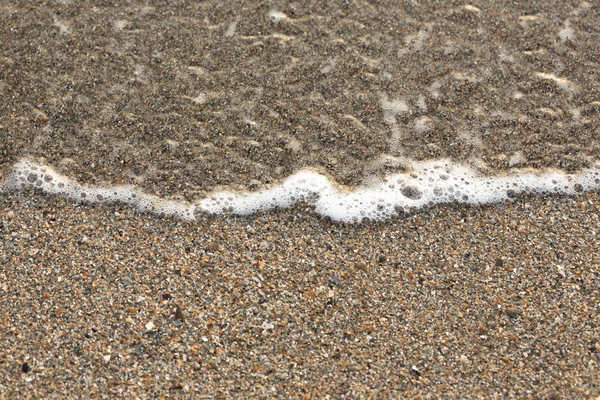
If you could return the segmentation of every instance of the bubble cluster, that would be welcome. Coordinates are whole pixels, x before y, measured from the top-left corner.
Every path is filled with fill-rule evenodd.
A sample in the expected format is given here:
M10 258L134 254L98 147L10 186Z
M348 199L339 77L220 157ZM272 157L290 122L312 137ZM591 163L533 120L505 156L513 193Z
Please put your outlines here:
M600 186L600 168L596 167L576 175L568 175L558 171L515 171L508 175L494 176L483 176L471 167L445 160L413 162L409 172L388 176L377 184L348 191L334 185L325 177L316 172L307 170L301 171L289 177L280 185L262 192L250 193L235 193L227 192L217 193L210 197L199 202L198 207L205 212L218 214L224 212L246 215L275 208L287 208L299 202L306 202L314 205L316 212L337 221L353 223L359 223L365 220L383 220L404 212L438 204L455 202L471 204L485 204L509 200L520 194L548 195L553 194L574 194L596 188Z
M384 121L388 124L392 124L392 125L397 123L396 116L404 116L409 114L409 107L406 101L402 99L398 99L390 101L388 100L387 96L383 96L381 105L384 112Z
M18 190L26 188L37 188L46 193L91 203L118 202L129 204L138 210L192 221L202 214L221 214L228 213L243 215L280 208L288 208L299 203L308 203L313 205L317 213L339 222L358 223L368 220L384 220L400 213L438 204L455 202L470 204L485 204L510 200L521 194L551 195L556 194L576 194L600 187L600 165L573 175L554 170L513 170L508 175L484 176L470 166L443 160L411 163L408 172L391 175L374 184L349 190L335 184L322 174L308 169L297 172L278 185L260 192L217 192L192 204L182 201L161 199L144 193L136 187L123 185L108 187L84 186L57 173L49 167L38 165L26 159L17 163L1 186L8 190Z
M1 186L6 190L19 190L27 188L37 188L48 194L56 195L77 201L91 203L105 203L118 202L128 204L140 211L154 213L160 215L173 217L185 220L194 220L194 206L187 203L161 199L157 197L144 193L136 187L129 185L119 185L107 187L96 187L82 185L59 174L50 167L37 164L28 160L20 160L14 167Z
M288 16L282 12L276 10L272 10L268 12L268 17L273 23L277 24L283 21L284 21L288 20Z

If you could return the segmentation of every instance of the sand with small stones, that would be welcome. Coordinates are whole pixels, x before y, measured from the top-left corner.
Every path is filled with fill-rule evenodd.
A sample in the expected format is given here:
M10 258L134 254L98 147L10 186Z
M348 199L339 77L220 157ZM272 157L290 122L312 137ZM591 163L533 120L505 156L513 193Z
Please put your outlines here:
M322 219L308 205L247 217L201 215L192 223L140 214L121 204L86 205L28 190L0 194L0 399L27 398L598 398L600 394L600 274L598 244L600 195L594 191L571 197L525 198L486 207L442 205L374 224L344 225ZM80 183L98 185L135 184L149 194L195 201L222 187L254 190L279 182L304 167L314 168L345 187L374 183L383 176L405 170L407 160L452 159L493 175L514 169L554 167L571 172L592 166L600 153L599 7L592 1L437 1L233 2L201 1L108 3L88 0L75 2L0 2L0 180L23 157L47 164Z
M249 218L221 217L191 223L137 215L127 207L90 207L28 193L0 197L0 337L0 398L92 397L123 398L187 397L334 398L595 398L600 395L599 257L597 252L600 196L593 193L572 198L526 199L485 208L440 207L385 223L355 226L330 223L301 208Z

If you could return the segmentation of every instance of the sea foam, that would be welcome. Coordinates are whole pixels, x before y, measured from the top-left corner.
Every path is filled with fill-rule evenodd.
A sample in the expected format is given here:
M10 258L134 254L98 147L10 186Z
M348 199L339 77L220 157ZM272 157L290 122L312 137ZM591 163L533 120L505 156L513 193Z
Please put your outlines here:
M339 186L322 174L310 169L301 170L271 188L255 192L216 192L205 198L192 203L161 198L145 193L140 189L130 185L102 186L83 185L59 174L50 167L25 159L16 163L0 186L3 191L13 191L28 188L37 188L48 194L66 197L74 200L92 203L119 202L128 204L140 211L190 220L200 218L204 215L230 213L240 215L248 215L277 208L288 208L299 203L312 204L317 213L339 222L359 223L365 220L382 220L410 211L433 205L454 202L470 204L486 204L510 200L520 194L535 194L540 195L563 194L572 195L600 187L600 164L576 174L566 174L557 170L533 170L515 169L506 174L489 176L480 173L469 165L456 163L446 159L408 163L408 172L390 175L368 186L362 186L350 189Z

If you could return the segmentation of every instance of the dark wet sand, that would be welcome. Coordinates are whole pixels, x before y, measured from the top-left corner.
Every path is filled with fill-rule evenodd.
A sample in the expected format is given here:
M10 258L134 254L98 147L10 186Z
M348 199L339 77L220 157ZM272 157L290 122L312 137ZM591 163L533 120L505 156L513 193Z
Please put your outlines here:
M600 30L598 4L582 1L510 1L510 6L494 1L476 1L471 4L448 1L339 1L329 2L186 1L148 6L134 2L108 5L103 2L5 2L0 11L0 169L7 168L24 155L41 158L79 182L93 183L132 183L159 194L195 199L225 184L253 188L281 180L304 166L319 168L343 185L358 185L370 176L402 170L400 158L425 159L448 157L485 163L492 172L515 167L555 167L571 171L590 166L600 153L600 86L598 77Z

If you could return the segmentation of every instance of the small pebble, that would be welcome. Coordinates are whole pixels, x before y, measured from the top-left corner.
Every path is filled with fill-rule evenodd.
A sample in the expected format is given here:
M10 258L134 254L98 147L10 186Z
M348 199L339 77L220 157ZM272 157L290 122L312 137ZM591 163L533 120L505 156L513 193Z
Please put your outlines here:
M413 375L417 376L421 376L421 373L419 369L414 365L412 365L410 370Z
M520 309L518 307L514 306L510 306L506 311L506 313L510 318L514 319L518 317L521 313Z
M29 373L31 370L31 368L27 362L24 362L21 366L21 371L24 373Z
M175 319L179 321L183 321L184 317L182 310L179 305L176 306L175 315Z
M366 273L368 272L368 268L366 263L362 261L361 261L356 264L356 268L357 268L362 271Z
M336 285L339 283L340 279L339 274L335 273L332 278L332 282Z

